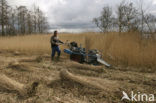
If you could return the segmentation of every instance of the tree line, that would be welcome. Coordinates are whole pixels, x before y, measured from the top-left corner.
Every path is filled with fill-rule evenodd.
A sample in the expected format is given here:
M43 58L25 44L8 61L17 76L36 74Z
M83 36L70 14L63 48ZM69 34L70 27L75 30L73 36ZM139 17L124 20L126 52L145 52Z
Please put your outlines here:
M151 33L151 34L156 32L156 16L146 11L148 8L145 11L143 8L143 0L140 0L139 5L135 6L134 3L130 2L126 2L126 0L125 0L119 4L116 8L117 8L115 12L114 10L113 12L112 7L108 6L105 6L102 11L101 14L101 16L93 19L93 21L99 29L103 32L115 31L122 32L129 32L131 31L136 32L140 32L141 34L146 33Z
M44 15L43 11L38 7L34 6L33 9L34 10L29 10L26 6L12 7L10 6L6 0L0 0L0 36L17 35L31 34L38 33L43 33L47 32L48 28L48 24L47 19Z

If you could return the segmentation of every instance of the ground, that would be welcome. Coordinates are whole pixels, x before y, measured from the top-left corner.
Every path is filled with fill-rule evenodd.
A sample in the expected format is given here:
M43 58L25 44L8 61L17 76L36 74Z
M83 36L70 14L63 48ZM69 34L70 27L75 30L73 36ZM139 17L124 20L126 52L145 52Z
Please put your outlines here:
M16 51L0 51L0 71L7 76L12 79L18 82L26 85L35 81L40 82L35 95L31 97L27 98L19 98L18 94L14 92L8 92L0 91L0 102L3 103L115 103L117 102L124 103L129 101L121 101L122 95L122 90L129 94L133 91L136 93L141 92L139 93L156 94L156 73L150 71L145 73L136 68L135 69L128 67L130 68L120 66L113 68L107 68L103 66L98 66L96 71L94 66L89 66L85 64L81 64L75 63L69 60L68 57L61 57L61 61L56 61L50 62L50 54L31 54L23 53ZM60 73L63 70L68 70L74 76L81 79L75 80L74 77L70 81L70 79L66 80L62 77ZM82 80L82 84L79 80ZM103 71L98 70L99 69Z

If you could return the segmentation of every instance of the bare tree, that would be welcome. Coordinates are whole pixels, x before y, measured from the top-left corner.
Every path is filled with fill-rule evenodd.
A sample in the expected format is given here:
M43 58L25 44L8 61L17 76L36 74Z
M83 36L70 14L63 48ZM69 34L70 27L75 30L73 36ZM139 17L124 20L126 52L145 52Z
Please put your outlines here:
M47 32L48 28L49 25L46 17L42 16L41 18L40 29L41 27L40 32L41 33Z
M48 24L47 19L44 15L44 14L40 9L38 6L35 11L35 19L34 19L35 21L35 25L37 29L38 34L39 33L42 33L46 31L47 30L47 26Z
M143 34L144 24L144 17L143 4L143 0L140 0L140 6L141 18L141 34Z
M133 5L133 3L128 3L130 4L125 5L124 9L125 17L125 26L127 26L127 30L130 31L132 30L133 32L136 28L137 29L138 24L137 19L138 21L137 15L138 17L138 12Z
M26 7L25 6L21 6L19 7L18 8L18 23L19 33L24 34L26 33L26 19L27 11L28 11Z
M121 2L119 6L117 8L117 18L113 17L112 12L112 11L111 7L108 6L103 8L103 10L100 17L96 18L93 19L94 22L99 29L103 32L108 32L110 30L114 29L115 26L115 29L118 25L118 28L119 32L134 31L138 31L139 27L139 22L138 13L137 9L132 5L134 4L130 2L130 3L124 1L122 2Z
M124 2L120 3L120 4L117 9L117 16L118 22L119 32L122 32L123 31L124 23L124 16L123 18L124 14Z
M30 10L27 14L27 33L30 34L33 32L33 18L32 20L33 16L31 15L32 13Z
M118 31L121 32L125 32L134 31L141 32L142 35L144 31L145 31L151 34L156 31L156 16L152 15L151 13L147 13L147 10L149 10L149 7L144 10L145 7L143 7L143 0L138 0L140 1L139 5L139 9L137 3L133 4L135 3L125 1L121 2L117 8L116 16L113 17L112 12L113 12L111 8L112 7L104 7L100 17L96 18L93 19L93 21L96 25L102 32L107 32L115 29L115 32L117 27L118 29Z
M138 0L138 5L137 3L139 12L140 19L141 23L140 21L141 28L140 31L142 35L143 35L146 30L146 32L149 31L151 34L153 30L152 31L152 26L149 25L156 23L154 19L156 17L150 13L148 13L149 10L151 5L150 4L146 4L146 6L144 0ZM155 27L154 24L153 27ZM147 29L148 27L148 30Z
M38 7L36 11L37 16L36 14L37 17L37 23L38 33L41 33L41 28L42 30L41 26L43 14L39 7Z
M9 20L10 18L10 25L11 29L10 27L10 33L11 35L15 35L16 33L16 28L17 16L16 17L17 14L16 9L11 8L10 14L9 18L10 16Z
M149 14L144 15L144 18L143 19L146 25L147 30L145 30L149 33L145 34L149 37L150 37L154 39L154 34L156 30L156 17L153 15L149 13Z
M123 2L122 1L118 7L117 15L118 17L118 22L119 32L126 31L132 31L136 30L134 31L138 30L138 26L139 26L138 22L137 22L139 18L138 17L138 13L137 9L133 6L133 3L129 2L131 3L128 3L124 1Z
M111 28L113 24L112 19L113 19L112 15L112 11L111 7L107 6L105 8L104 6L102 13L101 11L101 16L97 18L94 18L93 21L99 29L103 32L108 32Z
M14 8L8 5L7 1L5 0L0 0L0 30L0 34L3 36L9 35L22 34L42 33L47 32L48 28L48 24L47 19L45 16L45 15L39 7L34 7L34 10L30 10L25 6L21 6Z
M0 18L1 32L2 36L6 35L5 34L5 28L8 22L8 4L6 0L0 0Z

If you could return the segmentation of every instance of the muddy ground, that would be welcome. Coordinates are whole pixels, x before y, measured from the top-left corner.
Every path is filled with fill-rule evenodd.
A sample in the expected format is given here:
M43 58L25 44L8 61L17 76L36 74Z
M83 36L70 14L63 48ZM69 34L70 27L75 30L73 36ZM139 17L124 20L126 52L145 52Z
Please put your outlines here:
M85 65L87 64L80 64L72 62L65 57L61 57L61 60L52 62L50 60L50 56L47 54L38 55L40 54L32 55L24 53L16 52L0 51L0 71L1 73L18 82L26 85L35 81L39 82L39 85L36 91L36 94L30 97L26 98L19 98L18 93L12 92L0 91L0 103L115 103L119 102L124 103L130 102L125 100L121 102L122 95L122 91L125 91L129 96L132 90L136 93L141 92L139 93L156 94L156 73L148 68L146 72L140 68L131 68L119 66L113 69L106 68L103 66L97 67L96 69L102 68L102 70L94 70L96 67ZM86 83L82 83L74 79L76 78L68 79L64 79L60 74L60 70L67 70L75 76L76 76L85 82L90 83L87 85L83 85ZM94 87L98 84L97 88Z

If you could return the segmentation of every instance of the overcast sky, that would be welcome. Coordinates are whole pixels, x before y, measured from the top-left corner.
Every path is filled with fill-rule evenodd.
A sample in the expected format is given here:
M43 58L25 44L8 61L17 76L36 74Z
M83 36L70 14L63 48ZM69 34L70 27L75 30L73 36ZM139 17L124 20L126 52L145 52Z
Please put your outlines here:
M92 22L92 19L99 16L104 6L108 5L112 6L114 11L116 11L116 5L117 5L123 0L8 0L8 1L11 5L16 6L22 5L30 7L35 4L35 5L40 7L45 13L45 14L48 18L48 20L52 28L53 27L55 29L59 29L59 28L63 29L68 28L68 29L79 28L93 28L94 26ZM156 15L156 0L144 0L144 5L145 9L148 8L148 10L147 11L152 13ZM137 5L139 0L131 0L133 3L134 1ZM130 0L126 0L129 1L130 1Z

